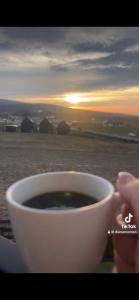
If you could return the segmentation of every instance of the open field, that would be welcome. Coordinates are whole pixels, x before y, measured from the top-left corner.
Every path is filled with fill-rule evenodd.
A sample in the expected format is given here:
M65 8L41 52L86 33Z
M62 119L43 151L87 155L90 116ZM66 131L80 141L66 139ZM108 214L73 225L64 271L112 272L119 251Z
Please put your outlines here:
M96 126L95 131L97 132L101 132L109 134L116 134L123 135L127 135L131 132L134 132L138 137L139 135L139 128L133 127L99 127L97 128ZM92 127L93 129L93 126Z
M129 133L135 133L139 138L139 127L98 127L94 128L94 126L91 126L91 129L97 132L100 132L108 134L117 134L123 136L128 136Z
M115 182L118 171L125 170L133 173L137 176L139 176L139 144L125 144L82 137L72 136L63 136L43 134L39 134L7 133L0 133L0 219L8 219L8 215L5 200L5 193L7 188L14 182L24 177L39 173L51 171L73 170L77 171L93 173L97 175L103 176L109 180L114 184Z
M109 126L104 127L102 124L98 123L85 122L81 122L80 125L80 130L77 132L80 133L87 132L87 131L91 132L95 134L103 135L107 135L111 137L114 136L118 136L116 137L122 138L128 140L126 139L136 140L137 143L139 143L139 125L138 123L135 127L133 123L132 127L131 124L127 126L115 127L107 127ZM130 135L132 134L136 135L134 136ZM73 133L74 131L72 127Z

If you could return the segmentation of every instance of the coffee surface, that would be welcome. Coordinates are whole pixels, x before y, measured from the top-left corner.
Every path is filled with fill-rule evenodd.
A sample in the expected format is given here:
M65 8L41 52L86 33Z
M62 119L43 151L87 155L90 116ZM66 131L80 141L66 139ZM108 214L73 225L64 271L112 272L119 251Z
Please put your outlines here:
M71 209L78 208L94 204L98 202L98 200L91 196L89 196L85 194L76 192L64 191L58 191L56 192L51 192L36 196L23 202L22 205L33 208L39 209L58 210L67 209Z

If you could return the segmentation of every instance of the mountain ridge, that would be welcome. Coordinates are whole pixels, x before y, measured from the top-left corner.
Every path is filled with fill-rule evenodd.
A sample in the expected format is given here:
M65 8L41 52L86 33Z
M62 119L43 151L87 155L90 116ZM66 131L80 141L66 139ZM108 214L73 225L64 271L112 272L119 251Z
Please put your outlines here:
M139 116L129 115L117 113L104 112L98 111L92 111L80 109L74 109L54 104L44 103L29 103L16 100L4 99L0 99L0 113L5 112L10 113L14 112L15 113L21 111L27 111L28 113L32 113L35 111L42 110L42 113L53 113L60 116L61 117L72 117L72 116L77 119L91 117L105 118L114 117L127 119L128 118L135 120L135 119L139 119Z

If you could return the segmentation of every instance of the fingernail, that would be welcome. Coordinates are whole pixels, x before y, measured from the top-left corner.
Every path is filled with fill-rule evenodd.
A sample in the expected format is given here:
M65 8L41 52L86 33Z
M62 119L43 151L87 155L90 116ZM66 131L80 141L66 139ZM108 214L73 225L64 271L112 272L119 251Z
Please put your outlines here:
M130 180L131 182L132 176L131 175L125 172L119 172L118 175L118 180L120 184L125 184L129 182Z

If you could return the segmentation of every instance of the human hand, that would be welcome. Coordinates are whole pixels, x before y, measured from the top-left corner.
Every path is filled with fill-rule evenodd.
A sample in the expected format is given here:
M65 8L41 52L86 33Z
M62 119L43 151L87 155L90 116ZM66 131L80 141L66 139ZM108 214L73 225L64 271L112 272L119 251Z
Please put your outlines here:
M112 273L134 273L139 272L139 179L135 178L132 174L125 172L120 172L116 184L118 192L119 191L122 203L121 214L117 215L116 221L118 226L130 212L133 216L132 224L136 224L137 228L136 229L138 233L136 234L115 234L113 237L114 254L115 266Z

